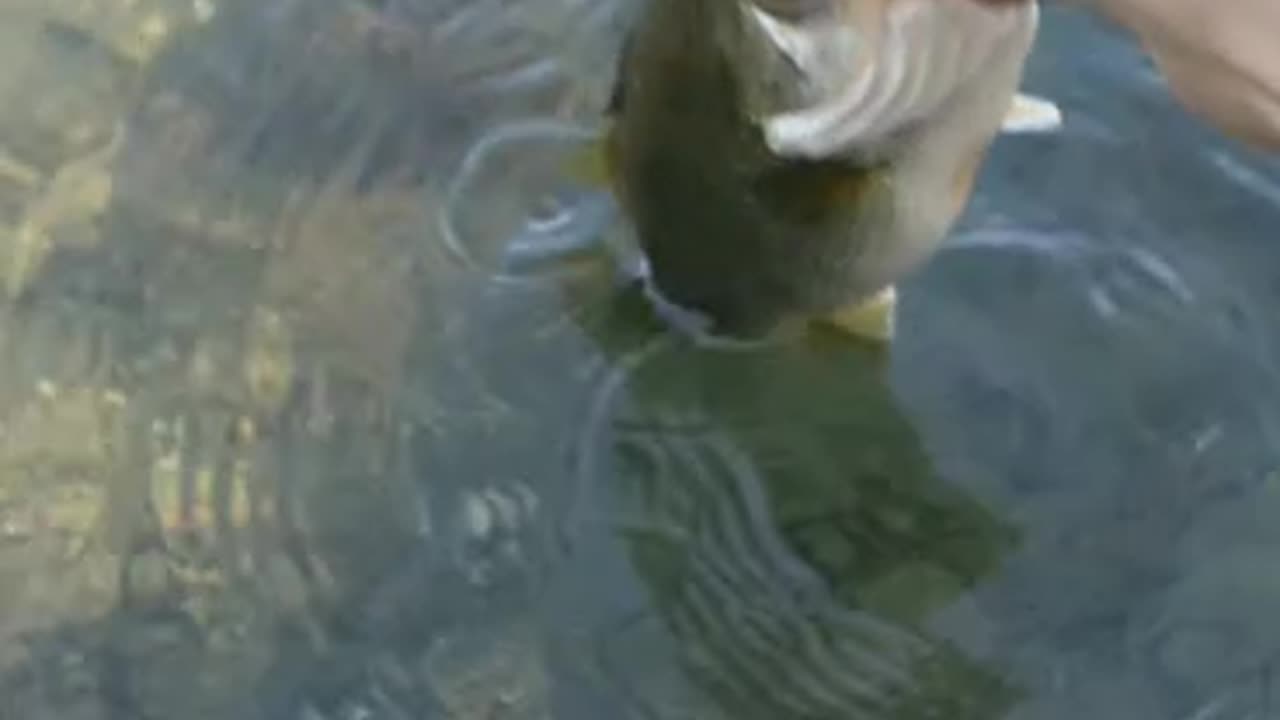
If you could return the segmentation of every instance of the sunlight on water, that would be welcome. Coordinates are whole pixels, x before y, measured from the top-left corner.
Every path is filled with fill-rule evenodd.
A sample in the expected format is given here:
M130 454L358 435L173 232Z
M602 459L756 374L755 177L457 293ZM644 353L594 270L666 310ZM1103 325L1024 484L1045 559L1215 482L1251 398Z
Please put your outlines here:
M1092 20L1053 7L1028 82L1064 106L1065 133L1000 141L965 220L936 259L903 286L899 339L882 354L829 335L735 351L697 347L662 323L635 280L639 263L615 199L572 173L574 159L596 135L621 32L634 5L624 0L10 0L0 11L0 669L0 718L302 720L691 718L1260 720L1275 717L1280 595L1280 327L1276 323L1280 166L1231 146L1178 111L1137 51Z

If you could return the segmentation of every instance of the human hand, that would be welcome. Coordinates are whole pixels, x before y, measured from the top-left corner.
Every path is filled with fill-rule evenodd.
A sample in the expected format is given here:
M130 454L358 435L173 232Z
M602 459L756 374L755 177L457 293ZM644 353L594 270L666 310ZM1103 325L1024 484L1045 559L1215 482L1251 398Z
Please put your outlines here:
M1280 151L1280 0L1234 0L1214 3L1209 0L1086 0L1134 33L1165 76L1175 97L1186 107L1230 135L1260 147Z

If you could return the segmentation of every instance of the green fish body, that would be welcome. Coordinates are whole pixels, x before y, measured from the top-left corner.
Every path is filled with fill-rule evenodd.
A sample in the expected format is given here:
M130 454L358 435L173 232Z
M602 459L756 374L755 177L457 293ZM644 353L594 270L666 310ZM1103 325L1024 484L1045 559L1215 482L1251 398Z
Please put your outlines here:
M650 0L628 38L619 66L605 150L610 179L648 260L652 288L665 303L701 314L715 334L754 338L799 321L839 318L892 292L893 284L932 255L964 208L986 150L1000 130L1041 127L1052 106L1016 94L1038 21L1038 8L1030 2L993 8L957 0L760 0Z

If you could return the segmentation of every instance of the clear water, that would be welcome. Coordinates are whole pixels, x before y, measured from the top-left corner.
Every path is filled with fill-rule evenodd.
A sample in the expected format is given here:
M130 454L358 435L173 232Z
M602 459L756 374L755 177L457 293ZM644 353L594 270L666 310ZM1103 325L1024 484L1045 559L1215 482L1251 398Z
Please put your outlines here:
M1236 148L1180 113L1136 50L1089 18L1052 8L1027 83L1064 106L1064 134L1000 140L969 213L945 252L904 286L900 338L887 355L873 355L835 336L754 352L697 350L664 330L626 276L620 223L607 198L558 172L565 155L591 127L628 9L612 0L130 0L8 0L0 10L0 712L3 720L664 718L1261 720L1280 717L1272 685L1280 639L1280 331L1280 166Z

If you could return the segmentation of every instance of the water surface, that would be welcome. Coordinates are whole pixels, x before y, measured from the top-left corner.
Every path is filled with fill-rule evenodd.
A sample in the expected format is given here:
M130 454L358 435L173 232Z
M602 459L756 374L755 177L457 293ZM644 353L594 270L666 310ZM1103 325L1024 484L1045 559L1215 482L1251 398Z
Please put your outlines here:
M0 719L751 718L1244 720L1280 717L1273 692L1280 598L1280 328L1272 318L1280 292L1280 168L1201 127L1175 107L1145 59L1123 38L1082 15L1051 9L1027 85L1060 101L1068 122L1062 135L1001 139L967 215L942 254L904 285L899 340L883 354L821 332L802 342L747 352L696 348L661 325L631 279L625 227L607 196L562 174L563 158L595 128L628 7L617 0L206 1L10 0L0 12L0 701Z

